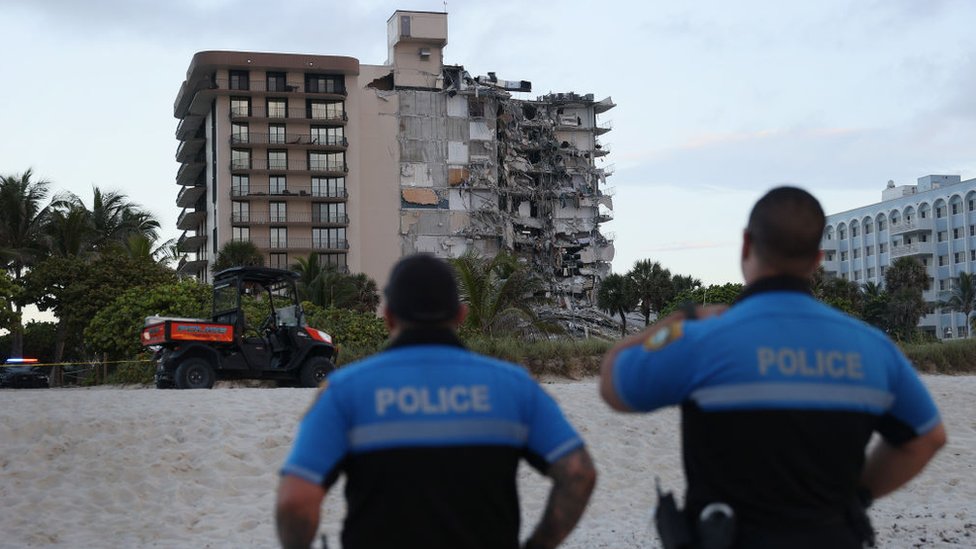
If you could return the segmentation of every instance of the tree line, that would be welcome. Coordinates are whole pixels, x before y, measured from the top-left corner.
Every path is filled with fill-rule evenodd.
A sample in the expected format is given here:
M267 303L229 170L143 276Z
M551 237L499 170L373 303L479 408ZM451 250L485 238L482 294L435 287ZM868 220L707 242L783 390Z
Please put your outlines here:
M930 282L924 264L912 257L903 257L895 260L885 271L883 285L872 282L861 284L853 281L827 275L821 267L814 275L811 285L815 297L828 304L879 328L900 341L914 341L922 337L916 325L929 310L923 293L929 289ZM627 313L640 311L647 326L653 314L657 318L664 317L685 302L705 304L732 304L744 288L739 284L711 285L705 288L699 280L689 276L673 274L657 262L649 260L638 260L626 274L611 274L602 281L597 294L597 304L603 310L620 318L622 335L626 334ZM935 305L945 309L965 313L967 320L976 308L976 276L962 272L950 290L943 292Z

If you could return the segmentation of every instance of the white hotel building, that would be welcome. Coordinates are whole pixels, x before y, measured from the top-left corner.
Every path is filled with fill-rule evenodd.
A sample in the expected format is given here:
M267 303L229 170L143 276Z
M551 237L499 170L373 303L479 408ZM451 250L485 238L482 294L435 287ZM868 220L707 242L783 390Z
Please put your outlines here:
M923 295L928 305L928 312L918 324L921 329L941 339L967 337L967 329L964 314L946 310L938 306L939 300L955 285L960 272L976 273L976 178L962 181L959 175L928 175L918 179L917 185L896 185L891 181L883 192L881 202L828 216L822 246L824 253L823 265L827 274L862 284L869 282L883 284L886 267L897 258L914 256L926 266L930 283Z

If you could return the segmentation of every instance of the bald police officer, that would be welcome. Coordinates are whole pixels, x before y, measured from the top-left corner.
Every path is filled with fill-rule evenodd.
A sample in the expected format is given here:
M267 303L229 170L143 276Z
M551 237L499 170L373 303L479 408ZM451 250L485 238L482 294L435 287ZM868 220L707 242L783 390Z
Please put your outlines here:
M665 318L644 333L622 341L605 355L602 366L600 394L615 410L645 412L672 405L681 405L684 463L687 481L684 516L693 527L710 504L728 504L737 519L736 547L859 548L873 534L863 509L874 499L890 494L917 475L947 440L936 406L908 360L881 332L815 300L808 285L821 257L819 244L826 220L818 200L800 188L782 187L771 190L754 205L742 242L741 267L747 286L736 304L729 309L692 307ZM874 431L881 434L881 440L865 458L865 449Z
M386 293L385 319L392 337L387 351L334 372L301 423L293 449L282 468L277 505L277 528L282 547L308 547L316 533L322 499L340 474L346 474L347 511L341 540L344 548L517 548L520 516L515 473L521 457L554 481L544 514L524 548L556 548L575 526L587 503L597 476L582 439L567 421L554 401L518 366L474 354L463 347L455 332L467 313L460 301L452 267L427 253L403 258L392 270Z

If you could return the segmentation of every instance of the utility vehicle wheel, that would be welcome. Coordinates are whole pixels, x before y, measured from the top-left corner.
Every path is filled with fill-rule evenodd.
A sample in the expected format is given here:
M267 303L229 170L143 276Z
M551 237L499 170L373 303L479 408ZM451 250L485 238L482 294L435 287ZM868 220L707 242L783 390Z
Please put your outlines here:
M303 365L300 374L301 385L305 387L317 387L327 376L335 367L329 359L322 357L314 357L307 360Z
M213 387L215 380L215 374L210 364L205 360L198 358L192 358L182 362L177 368L175 372L175 379L176 387L180 389L209 389Z

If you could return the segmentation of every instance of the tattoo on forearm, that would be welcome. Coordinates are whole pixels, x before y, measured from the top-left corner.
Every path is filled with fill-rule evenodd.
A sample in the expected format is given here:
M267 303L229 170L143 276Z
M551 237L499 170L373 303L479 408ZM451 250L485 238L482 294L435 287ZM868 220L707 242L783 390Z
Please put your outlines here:
M558 460L550 468L549 475L554 481L543 517L530 539L534 546L549 548L556 547L568 536L579 520L586 506L595 485L596 473L591 459L586 449L582 448Z

